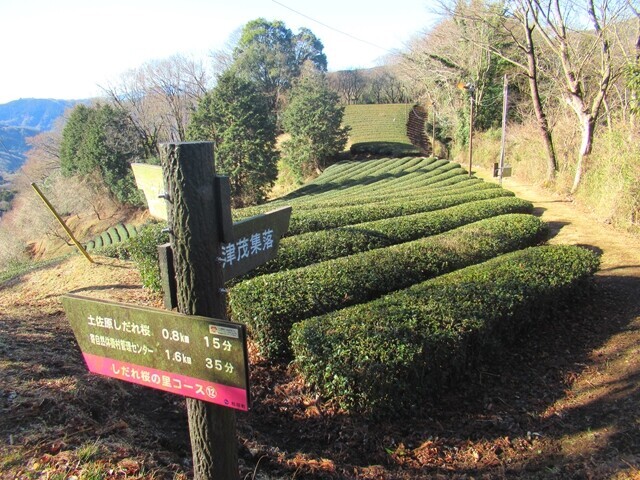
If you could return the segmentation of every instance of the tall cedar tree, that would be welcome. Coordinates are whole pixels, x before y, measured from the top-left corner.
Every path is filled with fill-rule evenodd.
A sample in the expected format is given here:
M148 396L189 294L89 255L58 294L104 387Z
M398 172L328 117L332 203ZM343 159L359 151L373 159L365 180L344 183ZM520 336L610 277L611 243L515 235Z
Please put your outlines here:
M77 175L81 177L89 177L97 174L116 200L122 203L137 205L141 204L141 198L133 177L130 164L143 156L143 149L138 137L131 125L125 112L109 105L98 105L91 107L79 105L73 110L63 131L60 147L60 162L62 174L66 176Z
M217 172L230 176L232 201L236 208L264 201L277 176L277 164L278 154L275 148L276 130L274 117L271 113L268 100L259 92L254 84L236 75L231 71L227 71L219 78L216 88L208 93L201 99L188 127L187 135L190 140L199 141L211 140L215 142L214 151Z
M290 139L283 143L284 159L300 180L325 167L328 160L340 153L345 147L348 137L348 128L341 125L344 111L344 107L339 106L339 95L329 88L325 76L319 72L302 78L292 88L288 105L283 114L283 124L285 132L291 135Z

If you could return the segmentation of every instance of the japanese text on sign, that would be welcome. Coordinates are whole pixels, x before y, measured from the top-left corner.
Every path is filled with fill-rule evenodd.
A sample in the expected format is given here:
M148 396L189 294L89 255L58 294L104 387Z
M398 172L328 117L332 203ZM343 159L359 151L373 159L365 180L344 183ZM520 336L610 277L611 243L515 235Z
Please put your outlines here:
M90 371L133 383L147 386L238 409L247 410L249 403L247 356L244 327L233 323L196 316L188 316L171 312L89 299L73 295L63 296L63 305Z
M260 233L254 233L247 237L243 237L235 242L222 244L222 254L223 268L243 260L262 253L263 252L273 249L274 246L273 229L267 229Z

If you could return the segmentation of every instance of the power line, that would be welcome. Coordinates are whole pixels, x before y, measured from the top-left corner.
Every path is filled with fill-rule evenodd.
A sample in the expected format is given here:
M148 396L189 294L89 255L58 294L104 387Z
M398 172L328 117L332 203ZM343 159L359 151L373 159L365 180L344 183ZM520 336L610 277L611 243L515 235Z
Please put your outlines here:
M352 39L360 42L374 47L384 51L388 53L392 53L394 52L386 48L363 39L357 37L349 33L340 30L322 22L311 17L284 4L276 0L271 1L307 19L336 32L340 34L344 35Z

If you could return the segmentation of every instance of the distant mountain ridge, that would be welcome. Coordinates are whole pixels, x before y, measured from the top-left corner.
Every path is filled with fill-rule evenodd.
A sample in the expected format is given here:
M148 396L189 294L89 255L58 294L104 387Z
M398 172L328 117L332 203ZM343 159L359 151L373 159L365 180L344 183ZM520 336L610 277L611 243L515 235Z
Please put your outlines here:
M31 99L21 99L0 105L0 172L13 172L20 168L26 159L26 153L30 148L26 141L27 138L52 129L55 121L63 115L65 110L83 101L79 100Z

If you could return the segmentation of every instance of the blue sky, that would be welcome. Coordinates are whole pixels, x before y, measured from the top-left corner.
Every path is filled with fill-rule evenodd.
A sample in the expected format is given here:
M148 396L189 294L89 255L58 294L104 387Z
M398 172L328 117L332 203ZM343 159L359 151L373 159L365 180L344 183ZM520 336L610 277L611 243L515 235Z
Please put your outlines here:
M98 86L117 81L121 74L150 60L165 58L178 53L208 61L209 52L222 48L232 33L250 20L260 17L282 20L294 33L301 27L310 28L324 43L330 70L375 66L388 51L402 48L410 38L432 24L434 17L429 8L430 0L396 0L392 2L365 0L324 0L312 2L301 0L41 0L0 0L0 41L3 63L0 76L0 104L20 98L49 98L72 99L92 97L102 94ZM327 26L322 25L290 10L295 10Z

